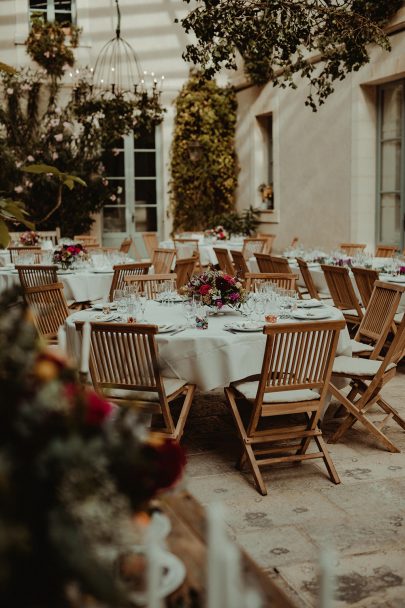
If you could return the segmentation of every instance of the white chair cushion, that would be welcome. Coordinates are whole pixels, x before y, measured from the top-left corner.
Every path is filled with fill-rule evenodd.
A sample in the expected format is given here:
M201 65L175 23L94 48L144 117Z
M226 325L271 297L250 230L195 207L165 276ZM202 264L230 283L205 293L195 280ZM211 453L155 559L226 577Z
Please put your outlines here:
M366 376L373 377L378 371L382 362L380 361L347 356L342 355L335 358L333 365L332 374L345 374L349 377L354 375L359 376ZM395 363L392 363L387 366L386 371L387 371L395 367Z
M308 389L304 389L300 390L291 390L272 393L265 393L264 396L263 403L290 403L302 401L319 400L320 396L318 392ZM232 386L247 399L254 400L256 397L259 381L241 382L232 383Z
M114 399L114 398L125 399L136 399L143 401L158 402L158 394L154 392L139 391L122 389L112 389L103 389L104 395ZM170 378L162 377L162 380L167 398L188 383L185 380L176 378Z
M357 341L352 339L350 342L351 344L352 349L352 353L354 354L362 352L372 352L375 348L371 345L360 342Z
M396 313L394 317L394 321L399 324L401 323L404 315L404 313L402 312L398 313Z
M342 311L344 315L349 315L358 317L358 313L357 310L353 309L346 309ZM362 306L361 309L364 315L365 310Z

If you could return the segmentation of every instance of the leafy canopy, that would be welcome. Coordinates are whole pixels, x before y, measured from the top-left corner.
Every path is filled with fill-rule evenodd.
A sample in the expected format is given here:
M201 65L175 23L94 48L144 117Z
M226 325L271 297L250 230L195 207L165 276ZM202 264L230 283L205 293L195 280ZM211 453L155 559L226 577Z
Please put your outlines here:
M197 6L181 22L186 32L194 32L198 42L187 46L184 58L203 67L210 77L222 67L236 69L237 51L242 56L246 73L254 84L261 85L271 80L274 85L296 87L293 75L299 75L309 81L310 88L306 103L315 111L333 91L333 81L343 80L348 73L358 70L369 61L369 43L375 43L385 49L390 50L389 40L382 29L393 16L402 4L401 0L197 0ZM320 57L322 62L315 61Z

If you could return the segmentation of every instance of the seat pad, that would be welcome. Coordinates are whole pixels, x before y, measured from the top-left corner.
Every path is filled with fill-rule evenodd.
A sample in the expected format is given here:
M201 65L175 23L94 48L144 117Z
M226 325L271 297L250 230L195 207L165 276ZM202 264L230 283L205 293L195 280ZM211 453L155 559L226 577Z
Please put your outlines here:
M115 398L133 400L131 399L136 399L143 401L157 402L159 401L157 392L151 392L132 390L110 388L112 389L103 389L103 394L107 397L114 399ZM168 397L187 384L186 380L175 378L170 378L162 377L165 392L167 397Z
M351 343L352 351L354 354L362 352L372 352L375 348L371 345L357 341L353 339L349 342Z
M310 389L302 389L298 390L279 391L272 393L264 393L263 403L289 403L314 400L319 400L320 396L318 392ZM254 400L256 397L259 381L251 381L249 382L238 382L230 384L247 399Z
M382 363L381 361L366 359L356 357L344 356L343 355L335 358L333 365L332 374L347 374L348 377L355 376L365 376L372 377L376 375L380 368ZM395 363L390 363L385 370L388 371L395 367Z

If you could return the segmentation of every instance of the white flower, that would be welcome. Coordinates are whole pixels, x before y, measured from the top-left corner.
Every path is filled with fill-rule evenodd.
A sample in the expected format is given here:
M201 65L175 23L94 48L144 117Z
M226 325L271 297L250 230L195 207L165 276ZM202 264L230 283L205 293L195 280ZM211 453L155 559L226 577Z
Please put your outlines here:
M16 161L16 163L15 163L17 168L20 168L21 167L23 163L20 161Z
M59 156L57 152L53 152L52 157L53 160L56 160L58 157Z
M123 190L121 186L118 186L117 189L117 194L121 194Z
M15 91L11 88L8 88L6 92L7 92L8 95L12 95L14 92Z
M60 107L56 107L55 109L55 113L60 115L62 113L62 109Z
M23 188L20 184L18 187L17 185L14 189L14 190L16 193L20 193L23 192Z
M59 133L54 136L54 139L59 142L63 141L63 134L61 133Z
M27 161L32 162L35 160L33 156L31 155L30 154L27 158Z
M110 200L114 201L113 202L117 200L117 197L113 194L109 197L110 199Z

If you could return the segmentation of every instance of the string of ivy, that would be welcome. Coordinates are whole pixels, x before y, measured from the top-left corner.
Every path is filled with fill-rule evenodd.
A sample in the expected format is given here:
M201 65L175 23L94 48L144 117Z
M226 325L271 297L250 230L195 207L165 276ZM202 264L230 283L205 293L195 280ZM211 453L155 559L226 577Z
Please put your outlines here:
M234 90L229 87L223 88L217 85L215 81L202 78L200 73L193 71L175 101L176 111L174 130L171 151L171 167L170 200L174 231L202 230L212 226L218 216L223 216L235 209L235 192L237 185L238 165L234 142L237 104ZM198 142L201 148L201 158L197 160L190 159L189 144Z

